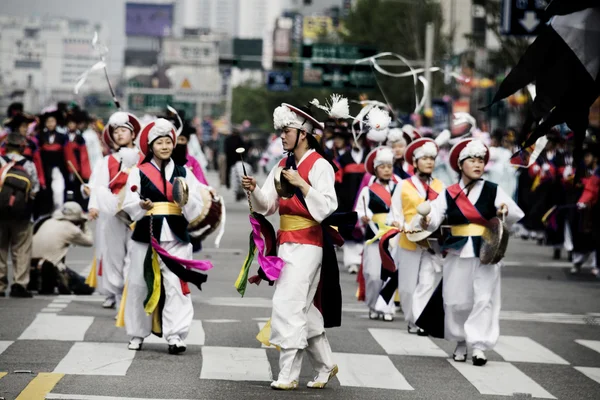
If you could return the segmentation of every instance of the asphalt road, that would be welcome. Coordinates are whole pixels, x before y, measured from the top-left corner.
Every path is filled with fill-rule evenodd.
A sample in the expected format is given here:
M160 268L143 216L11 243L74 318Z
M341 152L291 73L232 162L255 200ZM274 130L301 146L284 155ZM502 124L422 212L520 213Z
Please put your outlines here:
M244 298L240 297L233 285L245 256L249 231L246 202L233 202L232 195L221 190L227 201L227 230L219 250L209 241L198 257L212 260L215 266L203 291L192 290L195 313L186 353L178 356L168 355L165 341L149 339L141 352L128 351L125 331L114 326L116 310L101 309L102 296L37 296L33 299L0 299L0 398L29 400L46 399L94 400L115 399L258 399L303 397L337 399L453 399L550 398L579 400L600 398L600 283L588 273L575 277L568 275L568 262L551 260L551 249L512 238L503 273L502 293L501 338L495 350L488 353L489 364L482 368L451 362L454 343L408 335L400 313L393 322L369 321L365 306L355 300L356 278L342 271L343 299L343 326L327 331L341 373L323 392L304 388L312 373L308 360L303 366L300 390L293 392L274 392L269 387L270 380L279 371L277 350L262 348L255 336L270 314L270 300L273 289L266 285L249 287ZM68 258L68 265L83 274L88 270L92 256L91 249L74 248Z

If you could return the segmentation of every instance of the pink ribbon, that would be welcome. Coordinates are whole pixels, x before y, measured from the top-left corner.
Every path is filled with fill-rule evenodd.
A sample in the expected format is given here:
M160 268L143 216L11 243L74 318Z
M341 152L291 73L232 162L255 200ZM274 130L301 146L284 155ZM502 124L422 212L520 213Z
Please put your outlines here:
M209 270L213 268L213 264L209 261L203 260L189 260L180 258L172 255L160 246L156 238L152 237L151 242L152 247L156 250L159 255L166 257L188 268L200 270L205 271Z
M261 235L261 227L260 222L251 216L249 217L252 227L252 232L253 238L258 254L258 263L267 277L272 281L277 280L285 263L285 261L279 257L275 256L265 256L264 253L265 243Z

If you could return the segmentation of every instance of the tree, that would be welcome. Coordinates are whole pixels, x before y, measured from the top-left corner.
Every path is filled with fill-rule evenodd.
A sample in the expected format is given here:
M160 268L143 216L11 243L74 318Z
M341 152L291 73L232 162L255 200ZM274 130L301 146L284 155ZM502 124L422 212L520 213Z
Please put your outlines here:
M431 0L358 0L344 22L344 27L347 32L343 39L346 43L376 46L380 52L394 52L410 60L425 60L425 30L427 22L433 22L435 26L433 65L438 67L442 60L448 56L449 39L441 33L443 22L442 10L439 2ZM380 86L384 88L385 96L393 106L407 112L412 112L415 106L414 87L412 78L391 78L374 71ZM440 76L433 74L432 94L439 93L442 87L442 80ZM409 69L400 67L384 67L394 72L403 72ZM422 86L418 86L419 96L422 96ZM383 101L383 96L379 93L377 97Z

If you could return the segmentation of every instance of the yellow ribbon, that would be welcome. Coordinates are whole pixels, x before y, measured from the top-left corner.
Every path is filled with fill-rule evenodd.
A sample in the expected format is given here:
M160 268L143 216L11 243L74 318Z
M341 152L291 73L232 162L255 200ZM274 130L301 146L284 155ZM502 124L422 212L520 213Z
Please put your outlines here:
M271 319L269 319L265 324L256 337L257 340L261 343L268 347L273 346L277 348L277 350L281 350L282 349L278 346L271 343L270 344L271 324Z
M182 215L183 213L181 208L176 203L170 202L155 202L152 209L147 211L145 215L147 216L152 215Z
M95 255L92 264L92 266L87 278L86 277L85 283L89 286L95 288L97 287L97 260Z
M149 315L151 315L157 307L160 299L161 291L161 274L159 261L157 252L152 248L152 267L154 275L154 279L153 284L152 293L149 300L144 308L146 313Z
M365 242L365 244L369 245L379 240L389 231L395 227L389 226L385 224L387 217L387 213L380 213L378 214L374 214L372 219L374 223L376 223L379 229L375 236L371 239Z
M301 216L295 215L280 215L280 231L293 231L310 228L320 224L314 220L306 218Z
M117 315L117 320L115 324L118 327L125 327L124 315L125 313L125 306L127 295L127 288L128 286L126 281L124 288L120 305L118 314Z
M474 224L462 224L464 225L451 226L451 232L452 236L461 236L465 237L470 236L482 236L486 229L486 227L482 225Z

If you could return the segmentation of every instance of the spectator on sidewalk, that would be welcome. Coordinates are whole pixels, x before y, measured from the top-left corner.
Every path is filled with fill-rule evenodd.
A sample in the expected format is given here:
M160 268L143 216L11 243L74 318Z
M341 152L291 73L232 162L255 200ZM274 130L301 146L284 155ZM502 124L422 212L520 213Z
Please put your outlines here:
M38 266L36 275L41 276L41 282L35 282L34 286L40 294L53 294L56 286L61 294L90 294L94 291L83 283L85 279L66 267L65 260L70 246L93 247L93 237L87 221L87 217L78 203L74 202L66 202L61 209L55 211L53 215L39 226L33 237L33 262Z
M32 214L33 199L39 190L39 183L35 165L23 156L27 143L26 138L18 133L10 133L6 140L6 155L0 158L0 297L4 297L8 282L7 276L8 268L8 255L11 251L14 278L10 293L10 297L18 297L29 298L33 296L26 289L29 282L33 230L31 218Z

